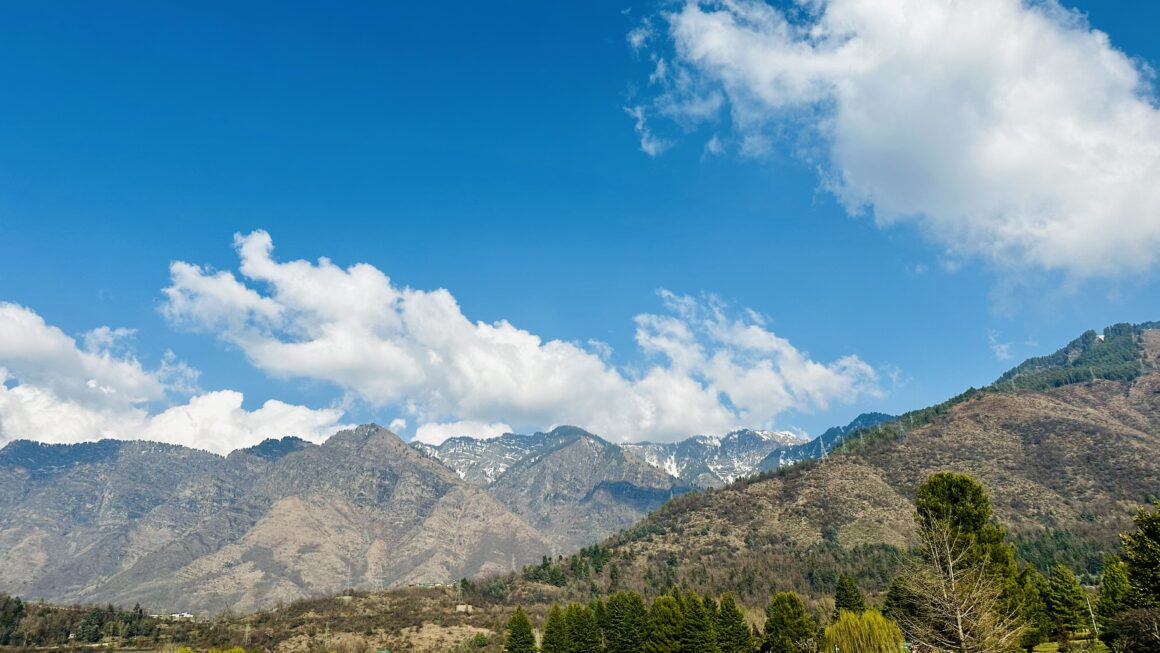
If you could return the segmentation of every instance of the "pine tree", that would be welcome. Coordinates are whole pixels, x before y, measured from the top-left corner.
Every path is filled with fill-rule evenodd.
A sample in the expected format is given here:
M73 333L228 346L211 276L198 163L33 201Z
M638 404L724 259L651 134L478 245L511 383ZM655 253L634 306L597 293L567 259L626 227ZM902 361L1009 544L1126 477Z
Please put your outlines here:
M654 600L648 615L648 635L641 650L647 653L680 653L683 616L678 601L670 596L660 596Z
M704 595L702 598L704 608L711 622L716 626L719 616L720 606L716 599L708 595Z
M817 634L817 624L807 611L800 597L795 592L781 592L774 595L766 609L766 620L764 631L762 650L772 653L797 653L802 650L802 644L815 639Z
M531 624L521 605L516 609L507 626L507 633L504 643L504 653L536 653L537 650Z
M547 615L544 626L541 647L542 653L569 653L571 645L564 613L559 605L553 605Z
M905 639L901 631L894 622L884 617L877 610L865 610L861 612L843 611L838 619L825 629L822 650L864 653L897 653L902 649Z
M1097 614L1105 629L1115 616L1130 607L1131 588L1125 563L1117 558L1110 558L1105 564L1100 586L1098 600L1095 609Z
M745 618L732 595L728 593L722 596L717 614L717 640L721 653L755 653L755 647L751 631Z
M1133 607L1148 608L1160 608L1160 500L1155 511L1141 507L1134 519L1136 531L1121 535L1127 574L1133 589L1132 601Z
M922 557L902 579L907 594L914 599L913 612L898 611L899 623L910 642L929 649L957 651L961 653L1005 651L1021 643L1027 630L1026 597L1035 590L1029 576L1022 574L1015 560L1013 547L1006 542L1003 527L992 520L990 502L983 487L968 475L943 472L931 475L917 490L916 517Z
M1055 634L1067 636L1085 626L1086 604L1084 592L1072 570L1061 563L1054 566L1049 581L1045 602L1054 627Z
M636 653L641 650L647 631L648 616L641 596L635 593L620 592L610 597L607 604L608 618L608 628L606 634L606 652L611 653Z
M865 600L853 576L842 574L838 579L835 597L835 606L833 620L837 620L841 611L860 613L866 609Z
M685 608L680 640L681 645L680 649L681 653L720 653L717 647L717 638L715 630L715 621L705 608L705 604L697 594L691 592L685 594Z
M568 605L564 615L569 643L568 653L600 653L602 649L602 640L595 615L589 607L577 604Z
M599 596L590 602L589 606L594 615L600 635L602 644L602 648L606 646L609 626L609 617L606 603Z

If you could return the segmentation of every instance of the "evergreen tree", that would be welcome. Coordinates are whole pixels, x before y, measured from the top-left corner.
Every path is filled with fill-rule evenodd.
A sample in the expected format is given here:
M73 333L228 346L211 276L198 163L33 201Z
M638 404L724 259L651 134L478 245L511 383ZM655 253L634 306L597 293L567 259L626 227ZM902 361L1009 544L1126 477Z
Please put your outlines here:
M607 604L608 626L606 633L606 652L611 653L636 653L640 651L647 633L648 617L643 600L638 593L620 592L610 597Z
M1065 565L1058 563L1053 567L1047 590L1045 601L1054 629L1054 634L1067 636L1082 628L1086 622L1086 604L1084 592L1073 572Z
M602 653L602 640L595 615L589 607L577 604L571 604L565 611L565 619L567 635L569 642L568 653Z
M601 637L602 647L606 646L609 624L609 617L606 603L600 597L596 597L590 602L589 606L595 617L598 629Z
M1142 506L1134 518L1136 528L1134 532L1122 534L1121 538L1128 578L1132 586L1133 594L1131 602L1133 607L1148 608L1160 608L1160 501L1157 501L1157 510L1150 510Z
M1098 600L1095 609L1103 628L1107 628L1116 615L1130 607L1131 588L1125 563L1117 558L1110 558L1105 564L1100 586Z
M660 596L653 601L648 617L648 635L642 648L645 653L680 653L683 617L678 601L670 596Z
M717 601L712 596L706 595L702 597L702 599L705 611L715 627L719 617L719 611L720 607Z
M755 647L750 627L732 595L728 593L722 596L717 614L717 640L721 653L755 653Z
M98 609L93 609L86 614L76 629L75 635L77 640L86 643L95 643L101 641L102 612Z
M704 603L696 593L685 593L685 600L686 608L683 614L684 618L681 631L680 644L680 653L721 653L717 647L717 638L715 630L715 620L707 611Z
M504 643L504 653L536 653L537 649L531 624L522 606L517 608L508 623L506 637Z
M835 606L833 620L837 620L841 611L860 613L866 609L865 600L853 576L844 574L838 579L835 597Z
M861 612L853 612L843 610L837 620L825 629L822 650L862 653L897 653L902 650L905 639L898 626L875 610L865 610Z
M772 653L797 653L802 650L800 644L817 638L817 624L807 611L800 597L794 592L781 592L774 595L766 609L766 620L763 639L762 650Z
M571 645L564 613L559 605L553 605L547 615L544 626L541 647L542 653L569 653Z
M1022 642L1027 629L1028 607L1035 592L1032 576L1021 571L1015 560L1013 547L1006 542L1003 527L992 520L990 502L983 487L969 475L944 472L931 475L917 490L916 515L922 558L911 571L902 577L906 593L914 599L913 611L891 609L911 642L930 649L964 652L1006 650Z
M0 594L0 646L10 644L16 644L15 633L25 611L25 606L21 599L4 594Z

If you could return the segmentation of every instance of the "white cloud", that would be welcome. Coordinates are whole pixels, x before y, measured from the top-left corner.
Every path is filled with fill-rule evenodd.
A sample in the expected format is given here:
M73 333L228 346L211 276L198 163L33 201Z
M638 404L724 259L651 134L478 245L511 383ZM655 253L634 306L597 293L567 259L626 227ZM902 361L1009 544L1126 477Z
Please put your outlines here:
M654 157L659 155L673 144L669 141L655 136L648 127L644 107L639 106L624 107L624 111L634 119L634 130L640 140L640 150L650 156Z
M665 57L672 82L659 89L652 109L683 121L718 119L704 109L680 111L723 93L744 154L760 155L782 142L822 170L822 182L854 213L870 209L881 226L911 221L942 246L950 260L980 256L1002 266L1041 268L1080 278L1144 273L1160 258L1160 116L1148 85L1151 72L1112 46L1107 36L1052 0L798 0L791 14L755 0L723 0L719 2L688 2L669 15ZM637 131L651 136L638 117Z
M706 143L704 147L704 154L714 156L722 156L725 151L724 146L720 139L717 135L713 135Z
M446 423L430 423L419 426L416 430L413 440L437 446L449 438L465 436L477 438L494 438L513 431L512 427L505 423L486 423L477 421L466 420Z
M765 328L754 313L733 317L721 301L661 293L667 313L637 317L637 340L650 361L637 369L617 369L606 362L604 348L541 338L504 321L489 324L469 321L447 289L428 291L397 287L378 269L362 263L343 269L328 260L279 262L272 258L272 239L262 231L235 238L242 278L180 262L174 263L164 312L175 324L210 333L239 348L255 366L272 375L324 380L373 405L398 407L431 440L447 435L448 424L470 422L497 427L577 423L613 439L641 438L672 439L693 433L722 432L737 426L768 426L784 410L817 410L876 391L876 372L855 356L828 363L817 362Z
M988 332L988 343L991 350L996 359L1002 361L1012 359L1011 351L1012 343L1000 340L1001 333L993 330Z
M223 453L260 442L263 438L296 435L318 442L338 429L342 411L334 409L314 410L270 400L255 411L244 410L242 393L227 390L201 394L151 415L150 405L168 403L172 394L192 394L198 373L167 352L158 369L147 370L134 358L126 340L134 334L131 330L100 327L82 335L83 346L28 308L0 302L0 445L19 438L59 443L78 442L102 438L141 439L168 442Z
M644 19L633 29L629 31L626 37L627 42L634 51L638 51L645 46L650 39L654 36L654 31L650 20Z

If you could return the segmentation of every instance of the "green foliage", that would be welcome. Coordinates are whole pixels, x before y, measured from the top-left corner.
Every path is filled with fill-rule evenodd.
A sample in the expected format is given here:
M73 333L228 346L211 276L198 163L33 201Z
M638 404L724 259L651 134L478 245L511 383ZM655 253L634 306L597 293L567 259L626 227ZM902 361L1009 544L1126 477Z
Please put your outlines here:
M608 653L636 653L641 650L648 625L648 617L642 597L635 593L620 592L610 597L607 604L608 624L606 635L606 649Z
M817 634L817 623L807 612L804 604L799 596L793 592L781 592L773 595L767 607L762 649L771 653L798 653L801 649L801 644L815 638Z
M1114 630L1113 650L1129 653L1154 653L1160 649L1160 608L1136 608L1118 614L1113 624Z
M1132 590L1129 579L1127 567L1123 561L1113 558L1105 563L1099 590L1099 595L1095 610L1106 630L1116 615L1128 608Z
M866 610L860 613L843 611L835 622L825 629L822 650L864 653L897 653L902 650L905 640L901 631L896 624L875 610Z
M534 635L531 624L522 607L518 607L509 621L503 650L507 653L533 653L537 651Z
M572 604L565 610L564 617L568 642L568 653L600 653L603 645L599 627L594 613L589 607L577 604Z
M24 604L20 598L9 596L5 594L0 594L0 645L16 644L16 640L14 636L18 625L24 614Z
M524 580L531 582L537 582L551 585L559 587L566 585L567 581L567 577L564 568L558 565L554 565L548 557L543 556L541 564L525 566L521 574Z
M101 641L102 612L98 609L93 609L88 612L77 627L75 636L78 641L86 643L95 643Z
M1095 331L1089 331L1051 355L1030 359L1001 376L992 387L1000 391L1013 390L1041 390L1099 379L1129 382L1139 377L1143 370L1141 362L1142 352L1139 342L1139 329L1129 324L1117 324L1105 329L1102 341Z
M717 644L717 638L715 630L715 619L706 609L705 604L697 594L691 592L685 594L683 603L684 607L682 628L680 638L680 653L720 653Z
M648 617L648 635L641 650L645 653L681 653L681 638L683 626L683 617L678 600L670 596L660 596L653 601Z
M755 653L756 648L750 628L733 595L728 593L722 596L717 613L716 627L718 647L722 653Z
M859 613L866 610L865 600L853 576L844 574L838 578L835 596L835 609L833 619L837 620L841 611Z
M1012 539L1019 559L1031 564L1042 573L1048 573L1056 563L1062 563L1080 572L1081 577L1097 578L1102 570L1104 559L1107 554L1107 547L1104 543L1083 538L1070 531L1055 529L1015 535Z
M1086 604L1084 592L1071 568L1058 563L1052 570L1044 600L1052 622L1054 635L1068 636L1084 627L1086 622Z
M1156 502L1158 509L1154 510L1141 507L1134 518L1135 531L1123 534L1121 538L1128 578L1133 588L1133 603L1136 607L1149 608L1160 608L1160 502Z
M553 605L547 615L544 626L541 647L542 653L568 653L570 649L570 640L568 634L568 629L563 610L557 605Z

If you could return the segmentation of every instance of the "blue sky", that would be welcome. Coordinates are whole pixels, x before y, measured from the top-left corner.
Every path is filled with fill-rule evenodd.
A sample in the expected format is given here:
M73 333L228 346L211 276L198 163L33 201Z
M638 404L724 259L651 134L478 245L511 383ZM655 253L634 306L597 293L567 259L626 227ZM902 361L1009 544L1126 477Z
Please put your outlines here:
M581 424L622 437L675 437L680 429L655 416L666 404L640 382L651 369L694 380L719 416L672 414L693 431L727 423L818 431L870 409L895 412L935 403L971 385L984 385L1021 359L1053 350L1087 328L1156 319L1160 285L1152 255L1127 245L1156 243L1160 206L1138 185L1102 182L1089 169L1055 171L1059 158L1033 159L1056 143L1050 134L1007 157L1009 177L958 171L912 174L926 156L953 159L962 143L920 139L924 127L939 132L940 85L921 103L896 86L882 96L892 117L916 110L913 145L873 145L858 125L889 135L880 113L858 113L912 61L874 49L874 24L855 34L886 62L871 72L844 68L840 45L787 67L770 65L789 44L768 38L768 14L733 15L712 5L465 3L197 3L26 3L0 9L0 86L0 302L10 302L9 346L0 350L9 403L0 402L0 438L158 437L223 450L300 426L317 436L338 423L394 420L407 437L424 423L536 429L601 411L603 392L650 402L651 426L610 414ZM542 340L575 343L576 369L559 378L577 386L577 400L479 397L461 386L479 377L436 378L364 392L368 381L407 375L384 358L370 369L315 358L297 365L258 361L260 347L308 340L323 312L265 328L248 312L224 316L187 286L194 308L173 305L171 262L203 266L195 281L226 270L258 296L274 297L278 282L242 276L234 237L267 231L278 262L326 257L342 268L364 262L388 277L394 289L447 290L468 322L505 322ZM1108 160L1147 179L1156 157L1124 145L1157 136L1154 100L1147 90L1125 91L1112 70L1092 66L1060 80L1059 123L1106 131ZM1066 3L1088 15L1090 26L1051 14L1045 48L1089 61L1092 26L1110 35L1107 52L1124 53L1142 81L1160 61L1154 2ZM741 398L792 376L781 356L718 337L731 325L775 335L834 379L791 380L784 402ZM215 391L241 392L241 408L182 437L166 435L181 420L144 426L144 419ZM727 373L677 362L667 345L641 345L677 323L694 327L688 342L736 363ZM1025 73L1017 54L978 85L945 86L955 107ZM105 394L127 397L111 406L73 389L103 375L159 386L133 395L110 380ZM1099 96L1108 107L1137 108L1144 118L1093 122L1082 100ZM54 328L75 341L37 359L28 343ZM1032 216L1017 224L998 214L1024 201L1071 217ZM1046 246L1002 240L1030 223L1051 235ZM1068 173L1091 181L1094 208L1069 191ZM296 418L269 422L254 414L273 398ZM86 416L78 421L28 418L33 405ZM1049 12L994 0L997 19ZM549 382L525 370L510 390L518 395ZM444 357L471 356L474 335L463 344L432 349ZM746 375L772 359L775 376L746 385ZM126 336L84 338L102 325L135 330ZM427 337L407 337L409 354L426 352ZM586 396L590 372L612 384ZM1025 43L1026 30L1009 19L1012 43ZM1125 228L1124 243L1085 236L1098 235ZM833 0L828 6L857 13L857 0ZM722 48L705 36L716 26L729 42ZM826 21L788 12L791 25ZM834 190L833 175L847 174L845 190ZM287 313L303 314L302 306L279 300ZM978 68L969 53L951 63ZM316 419L290 410L329 411ZM645 323L641 314L677 321Z

